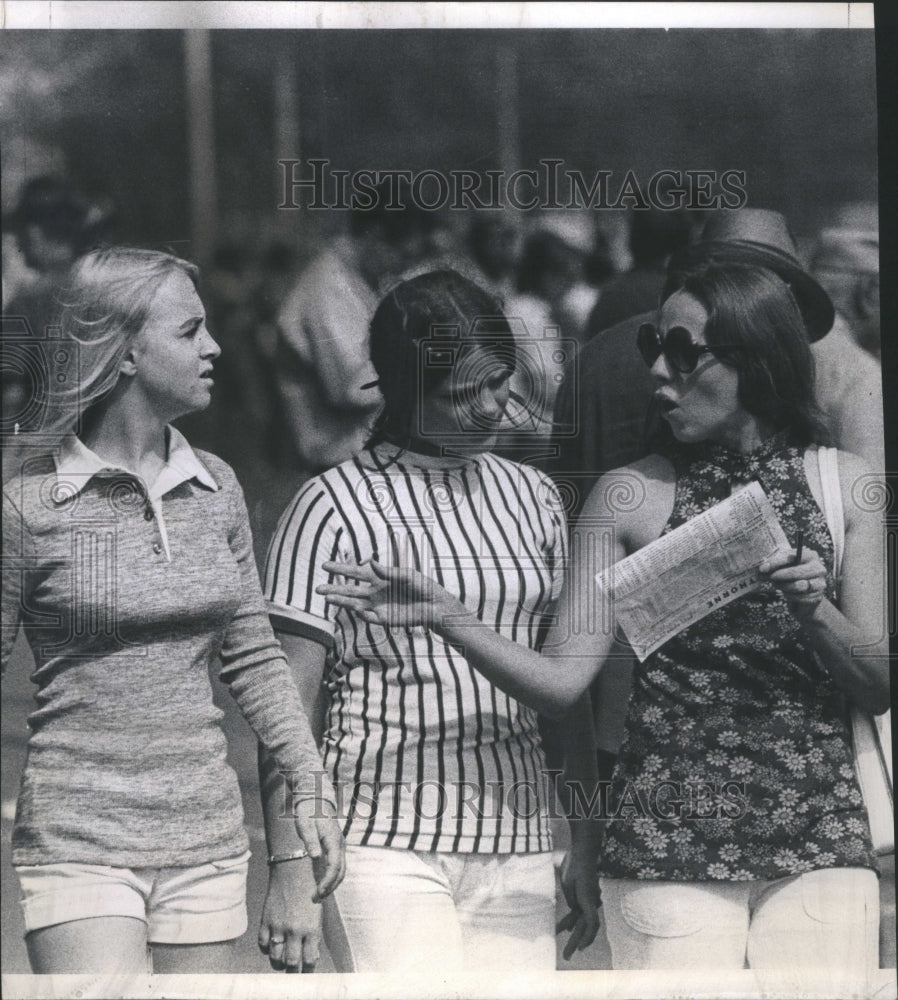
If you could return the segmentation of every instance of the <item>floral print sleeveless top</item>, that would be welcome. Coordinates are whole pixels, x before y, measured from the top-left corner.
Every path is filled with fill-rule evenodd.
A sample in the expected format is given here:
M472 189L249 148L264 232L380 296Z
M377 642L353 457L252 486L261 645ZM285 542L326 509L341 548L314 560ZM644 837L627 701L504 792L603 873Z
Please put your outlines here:
M821 868L847 866L876 867L865 810L854 771L849 730L843 715L843 698L823 666L818 663L781 594L769 585L714 611L676 636L636 667L626 732L606 805L606 837L600 872L609 877L701 881L773 880ZM726 498L733 489L757 479L763 487L792 546L802 530L806 547L817 550L827 567L826 596L833 600L833 546L823 515L812 496L804 470L804 450L777 435L748 456L710 444L678 449L672 456L677 477L674 506L665 533Z

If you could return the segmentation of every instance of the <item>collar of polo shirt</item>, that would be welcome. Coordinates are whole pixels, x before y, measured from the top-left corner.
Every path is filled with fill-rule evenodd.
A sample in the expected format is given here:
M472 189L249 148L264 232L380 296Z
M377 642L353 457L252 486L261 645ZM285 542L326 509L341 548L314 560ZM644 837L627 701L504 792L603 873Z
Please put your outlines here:
M135 475L129 470L106 461L90 449L76 435L69 435L54 455L57 483L67 499L80 493L95 475L103 471L117 471ZM165 465L148 491L150 498L156 500L182 483L194 479L211 491L218 491L219 485L197 456L182 434L169 425L166 429L168 445L168 457Z

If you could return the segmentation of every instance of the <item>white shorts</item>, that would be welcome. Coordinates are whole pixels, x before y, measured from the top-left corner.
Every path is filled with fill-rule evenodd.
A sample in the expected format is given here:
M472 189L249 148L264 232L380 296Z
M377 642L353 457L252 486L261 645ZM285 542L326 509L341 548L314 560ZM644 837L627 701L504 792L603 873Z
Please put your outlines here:
M152 944L194 944L227 941L241 936L247 929L246 884L250 851L238 856L190 867L137 868L133 869L80 863L62 863L33 866L17 866L15 870L20 882L26 933L61 923L98 917L128 917L138 919L147 924L147 941Z

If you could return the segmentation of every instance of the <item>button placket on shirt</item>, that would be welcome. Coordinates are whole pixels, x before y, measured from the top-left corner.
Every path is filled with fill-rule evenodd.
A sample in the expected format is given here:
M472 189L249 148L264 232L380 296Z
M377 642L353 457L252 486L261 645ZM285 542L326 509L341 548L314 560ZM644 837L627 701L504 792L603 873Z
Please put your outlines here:
M145 494L142 507L142 514L144 522L150 527L152 540L151 545L152 551L155 556L165 558L165 550L161 533L159 526L159 521L149 495Z
M134 514L142 514L142 519L151 529L151 548L154 555L165 558L165 551L157 517L152 502L144 484L134 476L126 476L132 482L135 490L140 496L139 504L131 509ZM115 469L115 477L121 477L122 473Z
M152 528L153 539L152 548L153 553L158 557L165 558L165 550L161 533L159 526L159 521L153 508L151 500L148 497L144 511L144 519Z

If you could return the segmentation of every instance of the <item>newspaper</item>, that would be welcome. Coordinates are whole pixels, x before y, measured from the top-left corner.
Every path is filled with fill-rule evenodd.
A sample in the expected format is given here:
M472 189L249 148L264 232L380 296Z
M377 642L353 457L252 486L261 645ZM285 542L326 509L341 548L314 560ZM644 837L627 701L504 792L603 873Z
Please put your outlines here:
M757 566L774 551L789 544L760 483L754 481L725 500L597 575L600 601L610 600L616 622L620 625L640 662L678 633L716 609L762 586Z

